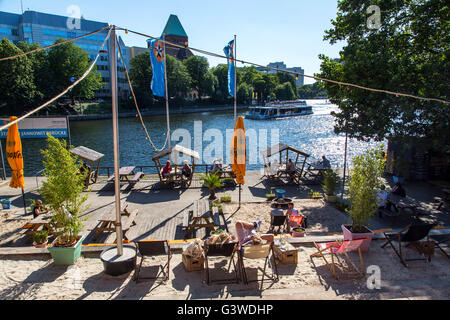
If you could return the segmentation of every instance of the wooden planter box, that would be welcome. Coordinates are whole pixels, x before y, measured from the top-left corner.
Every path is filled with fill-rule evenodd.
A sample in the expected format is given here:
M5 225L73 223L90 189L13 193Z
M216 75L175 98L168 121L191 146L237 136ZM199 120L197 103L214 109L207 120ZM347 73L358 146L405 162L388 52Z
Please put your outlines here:
M190 256L186 255L183 252L182 257L182 261L184 265L187 272L198 271L200 271L204 269L205 258L204 257L198 258L200 259L195 259Z
M298 250L290 244L289 244L287 250L283 250L278 247L275 244L274 249L275 258L283 264L298 264Z

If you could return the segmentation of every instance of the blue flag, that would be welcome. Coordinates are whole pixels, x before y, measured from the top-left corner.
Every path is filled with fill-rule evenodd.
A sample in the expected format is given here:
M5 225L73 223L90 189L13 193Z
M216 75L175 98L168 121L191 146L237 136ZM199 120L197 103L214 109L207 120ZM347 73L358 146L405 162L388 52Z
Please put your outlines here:
M224 48L224 52L227 58L228 62L228 90L230 95L234 97L235 95L235 61L231 59L234 59L234 40L233 40L228 43L228 45Z
M164 54L163 45L162 41L154 39L155 40L147 40L150 44L150 58L152 66L153 75L151 84L151 88L153 93L153 95L163 97L165 96L165 86L164 67L165 59Z

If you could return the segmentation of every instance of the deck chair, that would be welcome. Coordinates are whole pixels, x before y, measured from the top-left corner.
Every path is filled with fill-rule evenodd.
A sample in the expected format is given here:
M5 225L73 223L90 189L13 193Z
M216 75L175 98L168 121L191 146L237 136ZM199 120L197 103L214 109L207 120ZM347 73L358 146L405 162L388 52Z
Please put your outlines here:
M450 259L450 257L448 253L443 249L441 245L449 241L450 241L450 235L430 235L431 240L434 241L434 245L448 258Z
M141 257L141 261L138 267L137 263L134 276L136 283L141 279L161 279L165 281L169 280L169 270L170 262L172 254L167 239L162 241L135 241L136 251L136 261L137 262L138 252ZM155 277L139 277L140 272L144 259L151 256L167 256L167 262L165 266L159 265L164 276L159 278L160 271Z
M206 282L209 286L212 283L239 283L238 270L234 258L238 247L236 242L230 242L232 243L220 244L206 244L204 248L205 258L205 272ZM235 275L235 279L218 279L212 280L210 276L209 263L208 257L230 257L230 261L228 265L228 272L233 264Z
M335 261L335 257L338 254L343 254L349 264L359 275L363 277L365 273L364 263L361 252L361 246L365 239L360 239L356 240L352 240L340 241L325 243L314 243L314 244L318 251L309 256L311 258L320 256L322 257L331 273L332 273L334 278L338 279L336 271ZM346 253L357 250L359 255L360 260L361 270L358 269L354 263ZM326 259L324 254L330 254L331 258L331 263Z
M383 232L386 240L388 240L380 247L383 248L389 244L397 255L404 266L407 267L406 261L421 260L427 260L423 258L404 259L402 249L402 243L407 243L406 247L407 246L414 245L420 250L421 250L417 245L420 240L427 238L427 242L429 242L429 233L431 229L436 225L434 224L410 224L397 233L389 233ZM428 249L428 261L431 261L432 252ZM398 241L398 251L395 247L392 241Z
M286 218L288 218L284 215L282 216L273 216L273 221L271 221L270 230L271 231L275 233L274 229L276 228L274 227L278 227L278 229L276 233L280 233L281 228L283 227L284 232L286 229L287 222Z
M279 278L278 270L276 265L275 260L273 248L274 243L269 243L265 244L262 244L246 246L242 247L239 253L239 263L243 282L247 285L251 282L261 282L261 286L260 290L262 290L265 278L274 282L278 282ZM264 269L262 269L262 278L258 278L249 281L245 267L244 260L247 259L265 259ZM272 274L270 277L266 272L267 265L270 259ZM271 259L269 258L271 252L272 254Z

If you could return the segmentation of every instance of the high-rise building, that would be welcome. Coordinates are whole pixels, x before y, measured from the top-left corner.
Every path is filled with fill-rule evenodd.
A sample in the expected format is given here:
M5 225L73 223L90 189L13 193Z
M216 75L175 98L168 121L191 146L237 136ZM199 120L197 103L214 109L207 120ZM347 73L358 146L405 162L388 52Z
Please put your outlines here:
M67 39L71 39L110 26L105 22L101 22L79 19L79 23L73 23L73 18L62 16L32 11L26 11L22 14L15 14L0 11L0 38L5 38L14 43L20 41L24 41L30 43L36 43L43 47L51 45L59 38ZM96 97L109 97L111 94L110 81L109 40L103 49L105 52L100 54L99 58L96 63L98 71L101 75L104 83L104 87L96 92ZM100 50L103 42L107 35L107 29L93 35L76 40L74 40L74 44L84 49L93 61ZM117 70L118 68L118 86L119 96L128 96L129 88L124 72L125 70L120 57L118 57ZM119 36L119 42L126 66L129 67L130 54L129 49L125 45Z
M267 65L267 69L259 67L255 69L262 72L267 72L271 74L274 74L278 72L276 69L290 71L301 74L304 74L304 69L300 67L295 67L287 68L286 64L285 63L281 61L282 62L274 62L270 63ZM296 86L300 86L304 85L304 76L299 75L297 80L296 78Z

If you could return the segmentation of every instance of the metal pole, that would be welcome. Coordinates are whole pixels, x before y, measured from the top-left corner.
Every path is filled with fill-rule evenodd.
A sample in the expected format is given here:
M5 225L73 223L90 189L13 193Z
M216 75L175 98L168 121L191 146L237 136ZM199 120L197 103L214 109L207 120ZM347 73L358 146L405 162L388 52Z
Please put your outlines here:
M343 185L341 197L342 199L345 191L345 189L346 174L347 156L347 150L348 138L348 134L346 131L345 145L344 162L343 182Z
M1 140L0 138L0 150L2 166L2 179L5 180L6 180L6 174L4 160L2 147Z
M26 203L24 189L22 188L21 187L23 200L24 206L24 212L26 216L27 214Z
M237 117L237 87L237 69L236 50L236 35L234 35L234 76L234 122L236 125Z
M116 226L117 248L117 256L123 256L123 245L122 232L121 219L120 196L120 188L119 165L119 141L118 118L118 105L117 82L117 66L116 43L116 33L115 26L112 26L110 38L110 57L111 69L110 67L112 102L113 133L114 147L114 171L115 199L116 219L115 228Z
M167 66L166 51L165 38L165 34L163 34L163 38L164 58L164 68L165 86L166 106L166 113L167 129L167 133L168 145L169 149L171 147L170 134L170 127L169 102L169 98L167 84Z
M71 144L71 140L70 127L70 123L69 116L67 116L66 119L67 126L68 136L68 143L70 149Z

